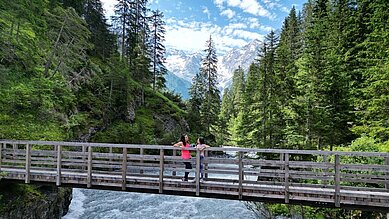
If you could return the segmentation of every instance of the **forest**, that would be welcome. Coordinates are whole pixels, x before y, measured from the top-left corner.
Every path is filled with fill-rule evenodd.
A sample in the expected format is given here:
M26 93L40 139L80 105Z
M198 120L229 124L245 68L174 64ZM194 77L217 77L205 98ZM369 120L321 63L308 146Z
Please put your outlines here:
M235 69L232 85L221 94L217 87L217 54L214 40L211 35L205 43L201 67L193 79L189 101L183 101L179 95L167 90L165 84L166 67L164 66L166 50L164 46L165 24L163 12L149 10L147 0L120 0L115 6L115 14L108 23L100 0L12 0L0 0L0 139L14 139L153 144L170 144L178 139L180 134L188 133L195 138L203 135L210 144L260 148L389 152L389 19L387 0L309 0L300 12L293 8L285 19L281 30L271 31L264 39L256 60L247 73L240 69ZM272 211L287 212L283 207L278 207ZM337 216L346 214L339 210Z
M194 126L198 130L206 130L204 135L208 135L214 138L218 145L236 145L244 147L320 150L334 150L389 151L389 55L388 4L384 1L352 1L340 0L336 1L318 0L306 3L302 11L298 13L294 7L285 19L281 31L271 31L264 39L256 60L250 67L247 76L241 68L234 71L232 86L224 90L221 103L217 101L220 94L213 95L213 89L203 84L214 84L217 69L205 70L210 77L205 77L202 69L193 80L188 111L193 121L201 121ZM218 60L210 58L203 60L203 66L210 66L206 60Z

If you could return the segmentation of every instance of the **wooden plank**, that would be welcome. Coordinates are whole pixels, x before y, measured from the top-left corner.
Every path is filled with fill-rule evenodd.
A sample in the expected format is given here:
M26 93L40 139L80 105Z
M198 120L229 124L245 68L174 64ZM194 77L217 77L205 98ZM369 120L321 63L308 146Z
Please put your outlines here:
M200 194L200 151L198 148L196 151L196 172L195 176L196 184L196 196L199 196Z
M163 185L164 169L164 149L161 149L160 152L160 162L159 179L159 193L163 193Z
M88 156L87 173L87 188L91 188L92 184L92 154L93 150L92 146L89 146L88 149Z
M290 154L286 153L284 155L285 162L284 167L285 174L284 179L285 198L285 203L288 204L289 202L289 155Z
M30 175L31 159L31 145L27 144L26 147L26 156L25 173L25 183L30 183Z
M242 198L243 186L242 182L243 183L244 174L243 171L243 152L239 152L239 180L238 178L239 182L239 197L240 201Z
M334 166L335 172L335 180L334 178L335 184L335 192L334 196L335 198L335 207L340 207L340 159L339 155L335 155L335 168Z
M56 186L60 186L61 184L61 171L62 163L61 165L62 159L61 161L62 157L62 153L61 155L62 150L62 146L61 145L57 145L56 147L57 151L57 173Z
M385 163L388 168L389 166L389 156L385 158ZM385 185L385 187L388 191L389 190L389 179ZM385 174L388 179L389 177L389 170L387 170ZM389 217L388 215L388 219L389 219ZM389 215L389 213L387 214Z
M123 152L122 167L122 190L126 190L126 186L127 180L126 181L127 165L127 148L123 148Z

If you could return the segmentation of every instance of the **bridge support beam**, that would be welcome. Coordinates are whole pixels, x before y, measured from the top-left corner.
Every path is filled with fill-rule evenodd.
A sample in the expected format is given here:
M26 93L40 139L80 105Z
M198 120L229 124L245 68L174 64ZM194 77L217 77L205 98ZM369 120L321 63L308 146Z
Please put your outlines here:
M200 158L200 151L198 148L196 151L196 170L195 174L196 184L196 196L199 196L200 192L200 161L201 163Z
M92 146L88 146L88 164L87 169L88 167L87 178L87 188L91 188L92 182L92 152L93 150Z
M163 185L164 169L164 149L160 149L160 165L159 182L159 193L163 193Z
M209 154L208 150L205 150L204 166L204 178L207 179L208 177L208 161L205 161L208 159L209 155Z
M26 154L25 171L25 183L30 183L30 175L31 159L31 146L30 144L26 144Z
M334 197L335 195L335 207L340 207L340 158L338 154L336 154L335 157L335 190Z
M57 147L56 145L57 151L57 173L56 186L60 186L61 184L61 175L62 159L61 161L62 155L62 147L63 146L59 145Z
M243 153L241 150L239 153L239 197L240 201L242 199L243 191L243 176L244 178L243 173Z
M126 189L126 185L127 181L126 181L127 165L127 148L123 148L123 152L122 169L122 190L125 191Z
M172 156L175 157L176 157L177 153L177 150L175 149L173 149L173 153ZM173 169L177 168L176 167L176 161L173 161ZM172 172L172 176L176 176L176 172L174 169Z
M144 163L143 159L144 155L144 148L140 148L140 153L141 157L140 162L142 165ZM144 173L143 169L138 170L140 171L140 174L143 174Z
M2 160L2 153L3 145L5 145L5 143L1 143L3 144L0 144L0 170L1 172Z
M385 164L387 165L386 170L386 174L385 174L388 180L389 176L389 157L386 157L385 160ZM389 182L387 182L385 186L388 191L389 189ZM389 212L388 214L388 219L389 219Z
M284 170L285 176L284 180L285 192L285 203L288 204L289 202L289 155L290 154L286 153L284 155L285 162L284 160Z

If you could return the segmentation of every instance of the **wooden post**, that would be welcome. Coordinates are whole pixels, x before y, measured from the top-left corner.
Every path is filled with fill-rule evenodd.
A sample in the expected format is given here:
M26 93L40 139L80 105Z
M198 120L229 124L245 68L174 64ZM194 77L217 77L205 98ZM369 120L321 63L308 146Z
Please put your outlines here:
M239 197L240 201L242 199L243 191L243 173L244 175L243 170L243 152L241 151L239 151Z
M82 169L83 170L87 169L86 168L86 147L84 144L82 147L82 159L83 161L82 164L83 162Z
M282 152L280 155L280 162L284 162L284 155ZM282 176L280 174L280 182L282 182L284 180ZM284 170L284 166L282 164L280 167L280 170Z
M323 164L324 162L326 166L327 160L327 155L323 155ZM328 168L326 168L328 167L324 168L324 176L327 177L328 172ZM326 186L328 184L327 180L323 180L322 182L324 183L322 184Z
M195 177L196 183L196 196L199 196L200 192L200 161L201 163L200 158L200 151L198 148L196 151L196 173Z
M109 147L109 165L113 164L112 163L112 157L113 151L113 147ZM112 173L113 169L113 168L109 168L109 169Z
M127 148L123 148L123 152L122 169L122 190L126 190L126 181L127 165Z
M140 153L141 157L140 162L142 165L144 161L143 162L144 150L143 148L140 148ZM140 174L143 174L144 173L143 169L140 169Z
M160 166L159 183L159 193L162 193L163 191L163 184L164 168L164 149L160 149Z
M15 144L12 144L13 151L12 156L13 164L16 165L16 161L15 163L16 157L16 151L18 148L19 147Z
M173 155L172 155L174 159L176 157L177 151L176 149L173 149ZM173 169L177 168L176 167L176 161L173 161ZM172 176L176 176L176 172L174 169L172 172Z
M87 178L87 188L91 188L92 182L92 153L93 149L92 146L89 146L88 149L88 166L86 167L88 167L87 171L88 169Z
M338 154L336 154L335 157L335 201L335 207L340 207L340 158Z
M389 179L388 181L389 176L389 157L387 157L385 158L386 168L386 179L388 182L387 182L385 186L387 190L389 190ZM389 218L388 216L388 219L389 219ZM389 216L389 213L388 215Z
M26 146L26 156L25 173L25 183L30 183L30 175L31 159L31 147L28 143Z
M205 150L204 166L204 178L207 179L208 177L208 170L207 172L208 168L208 164L207 159L208 161L209 154L208 150Z
M288 204L289 202L289 154L287 153L285 153L284 158L285 158L284 165L285 176L284 180L285 192L285 203Z
M2 153L3 149L2 151L3 147L3 145L6 143L2 143L0 146L0 170L1 172L2 160Z
M60 186L61 184L61 168L62 164L61 162L61 158L62 154L61 156L62 149L61 145L57 145L59 146L56 146L57 152L57 173L56 186Z

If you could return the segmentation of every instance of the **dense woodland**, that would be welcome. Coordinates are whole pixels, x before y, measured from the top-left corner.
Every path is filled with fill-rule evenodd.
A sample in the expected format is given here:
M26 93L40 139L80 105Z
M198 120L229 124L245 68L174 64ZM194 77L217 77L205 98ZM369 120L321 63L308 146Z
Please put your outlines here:
M202 65L193 80L189 99L186 103L177 95L165 89L165 49L163 44L165 31L162 12L149 10L147 0L120 0L115 7L115 14L110 25L106 20L100 0L12 0L0 0L0 139L58 140L156 144L171 144L183 133L190 133L192 137L203 136L213 145L235 145L245 147L326 150L389 151L389 18L387 1L347 0L322 0L308 1L299 13L293 8L284 22L281 30L270 32L263 41L257 58L246 74L241 68L234 72L232 86L226 89L222 96L217 88L217 61L215 42L211 36L204 46ZM305 209L305 214L327 217L346 218L354 213L339 210L320 212L315 209ZM293 215L291 208L276 206L267 207L276 214Z
M303 149L320 150L343 146L347 147L354 142L362 141L366 147L357 150L378 151L389 151L389 26L388 2L384 1L354 1L340 0L336 1L319 0L306 3L302 11L298 12L293 8L285 19L281 31L271 31L264 39L256 60L250 67L246 76L241 68L234 72L232 86L224 91L219 114L217 108L217 95L213 94L210 80L204 80L200 74L210 66L206 61L195 79L191 90L190 109L194 112L201 112L195 120L200 122L196 126L214 136L219 145L237 145L245 147ZM218 59L211 58L214 62ZM190 116L196 116L193 112Z
M187 132L186 113L180 97L166 90L164 76L167 70L164 66L165 50L163 43L165 33L163 15L160 11L152 11L148 8L147 1L119 1L115 7L115 14L112 18L112 25L108 24L100 0L40 0L26 1L22 0L10 1L1 0L0 9L0 84L0 139L66 140L75 141L93 141L131 143L152 143L169 144L177 139L180 133Z

